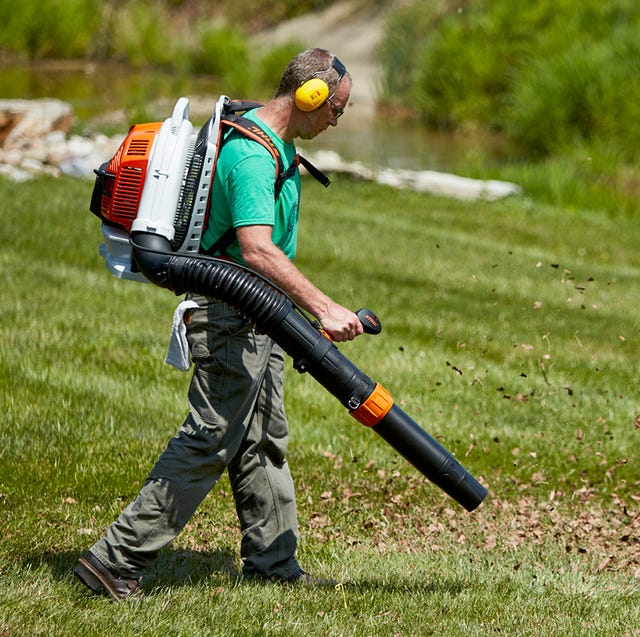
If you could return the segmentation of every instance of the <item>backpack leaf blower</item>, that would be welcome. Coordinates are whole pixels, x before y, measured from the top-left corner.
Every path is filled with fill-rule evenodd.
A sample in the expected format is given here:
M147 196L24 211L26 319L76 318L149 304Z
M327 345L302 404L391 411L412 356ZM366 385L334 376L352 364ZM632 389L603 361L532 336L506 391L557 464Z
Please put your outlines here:
M218 101L211 117L196 136L188 119L188 99L180 98L171 118L162 123L134 125L113 158L98 169L90 208L101 218L105 243L99 248L109 270L118 277L150 282L178 293L187 291L215 298L227 304L253 322L259 330L269 335L293 359L295 370L309 373L342 404L357 421L373 430L431 481L470 512L480 506L488 491L441 445L400 408L386 389L359 370L294 304L288 296L263 277L244 267L225 260L199 254L199 241L210 204L209 195L226 114L234 110L234 103L223 95ZM361 310L362 320L371 334L381 330L379 322L371 311Z

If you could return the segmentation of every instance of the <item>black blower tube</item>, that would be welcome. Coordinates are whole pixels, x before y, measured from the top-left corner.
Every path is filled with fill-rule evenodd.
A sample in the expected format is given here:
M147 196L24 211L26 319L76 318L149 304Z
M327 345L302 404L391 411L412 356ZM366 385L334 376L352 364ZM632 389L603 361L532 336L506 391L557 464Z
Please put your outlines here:
M132 234L131 241L136 262L141 272L154 284L181 293L187 291L215 298L227 304L254 322L259 330L267 334L291 356L298 372L307 372L341 402L358 421L372 429L431 481L469 511L479 507L488 492L449 452L399 408L385 389L370 379L339 351L337 347L297 311L287 296L258 275L224 260L173 253L170 242L161 235L138 232Z

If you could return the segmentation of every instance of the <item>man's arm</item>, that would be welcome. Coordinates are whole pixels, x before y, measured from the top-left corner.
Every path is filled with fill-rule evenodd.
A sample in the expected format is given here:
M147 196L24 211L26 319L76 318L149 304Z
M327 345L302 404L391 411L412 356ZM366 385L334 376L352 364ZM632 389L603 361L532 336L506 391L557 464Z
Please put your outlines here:
M237 228L237 237L244 262L248 267L269 279L289 295L293 301L318 319L323 327L335 341L351 340L364 332L361 323L356 315L350 310L338 304L311 283L272 241L272 227L265 225L251 225Z

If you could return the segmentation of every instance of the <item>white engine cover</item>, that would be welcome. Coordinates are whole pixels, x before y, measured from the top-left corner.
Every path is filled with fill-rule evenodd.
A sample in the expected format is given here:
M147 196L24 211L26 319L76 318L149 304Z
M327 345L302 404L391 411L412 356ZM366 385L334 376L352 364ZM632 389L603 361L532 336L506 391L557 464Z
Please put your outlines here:
M182 96L175 105L172 117L164 121L160 131L154 140L137 216L131 227L132 232L140 231L163 235L170 241L174 238L174 219L187 162L189 160L195 139L193 126L189 120L189 100Z

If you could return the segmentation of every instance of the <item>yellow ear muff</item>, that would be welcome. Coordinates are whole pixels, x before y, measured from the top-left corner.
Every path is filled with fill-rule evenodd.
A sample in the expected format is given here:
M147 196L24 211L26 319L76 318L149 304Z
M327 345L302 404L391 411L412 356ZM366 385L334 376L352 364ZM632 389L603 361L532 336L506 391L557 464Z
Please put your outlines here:
M325 81L318 78L311 78L305 82L296 90L295 97L295 103L298 108L306 113L314 110L324 104L329 96L329 88Z

